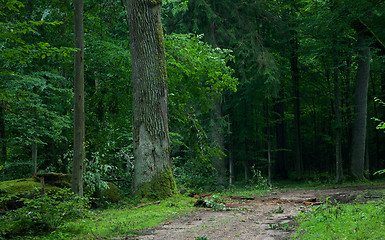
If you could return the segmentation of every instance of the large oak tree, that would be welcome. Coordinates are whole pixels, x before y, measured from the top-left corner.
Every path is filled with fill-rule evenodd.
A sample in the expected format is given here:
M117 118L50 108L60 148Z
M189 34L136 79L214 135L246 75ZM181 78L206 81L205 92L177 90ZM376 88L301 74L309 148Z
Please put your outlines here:
M133 86L133 149L135 160L134 181L132 187L133 193L139 196L161 197L159 198L170 196L176 192L176 187L171 168L167 102L168 96L168 86L167 81L164 39L160 14L162 2L161 0L128 0L130 31Z

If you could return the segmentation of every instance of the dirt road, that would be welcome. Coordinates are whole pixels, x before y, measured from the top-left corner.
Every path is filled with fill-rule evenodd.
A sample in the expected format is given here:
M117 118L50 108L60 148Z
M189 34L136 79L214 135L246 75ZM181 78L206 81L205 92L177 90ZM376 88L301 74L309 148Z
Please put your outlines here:
M125 238L131 239L178 240L189 240L202 239L219 240L230 239L247 240L254 239L258 240L283 239L287 239L294 234L293 230L294 218L301 212L309 210L311 205L321 204L320 201L324 201L327 196L333 202L335 200L342 203L346 203L356 201L366 201L377 194L374 194L376 189L384 189L385 185L365 186L317 190L292 190L272 191L267 195L244 199L234 196L229 196L225 203L226 207L233 209L229 211L214 211L208 208L202 208L190 214L176 218L162 224L155 228L143 231L139 236Z

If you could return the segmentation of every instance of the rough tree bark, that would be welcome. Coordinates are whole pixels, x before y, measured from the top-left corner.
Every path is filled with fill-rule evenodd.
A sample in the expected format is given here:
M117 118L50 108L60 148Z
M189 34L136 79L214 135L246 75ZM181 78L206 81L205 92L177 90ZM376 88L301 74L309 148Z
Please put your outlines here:
M358 35L359 59L356 83L354 97L354 118L353 122L352 143L351 170L353 176L358 179L364 179L365 158L366 138L367 112L368 83L369 79L370 69L370 49L366 40L365 32L359 32Z
M74 47L77 50L74 55L74 144L72 176L72 191L79 196L83 196L83 177L85 153L84 143L85 141L85 124L84 101L84 41L83 18L83 0L74 0Z
M162 198L167 197L177 192L172 170L172 166L170 158L169 129L168 131L168 110L167 106L168 92L164 43L162 25L160 16L162 0L128 0L130 28L131 52L133 84L133 151L135 159L134 177L132 186L132 190L135 195L142 197Z

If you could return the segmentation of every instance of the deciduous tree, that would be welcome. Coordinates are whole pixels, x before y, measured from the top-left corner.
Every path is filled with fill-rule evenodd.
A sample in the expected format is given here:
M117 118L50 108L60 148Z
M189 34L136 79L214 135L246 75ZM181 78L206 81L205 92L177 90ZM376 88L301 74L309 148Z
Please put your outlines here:
M161 10L162 0L129 0L128 4L129 14L132 70L133 80L133 148L135 162L134 177L132 187L133 193L142 197L146 196L163 198L175 194L177 191L173 175L170 156L169 130L168 123L168 89L163 31L160 14Z

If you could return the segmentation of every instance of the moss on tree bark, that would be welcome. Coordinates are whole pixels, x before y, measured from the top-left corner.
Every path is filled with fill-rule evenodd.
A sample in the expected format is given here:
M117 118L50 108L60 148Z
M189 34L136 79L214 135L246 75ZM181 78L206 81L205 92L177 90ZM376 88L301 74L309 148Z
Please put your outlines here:
M168 167L162 172L157 176L150 181L142 184L138 187L138 189L135 194L137 196L141 198L154 199L163 199L169 197L178 193L177 187L176 186L171 168Z

